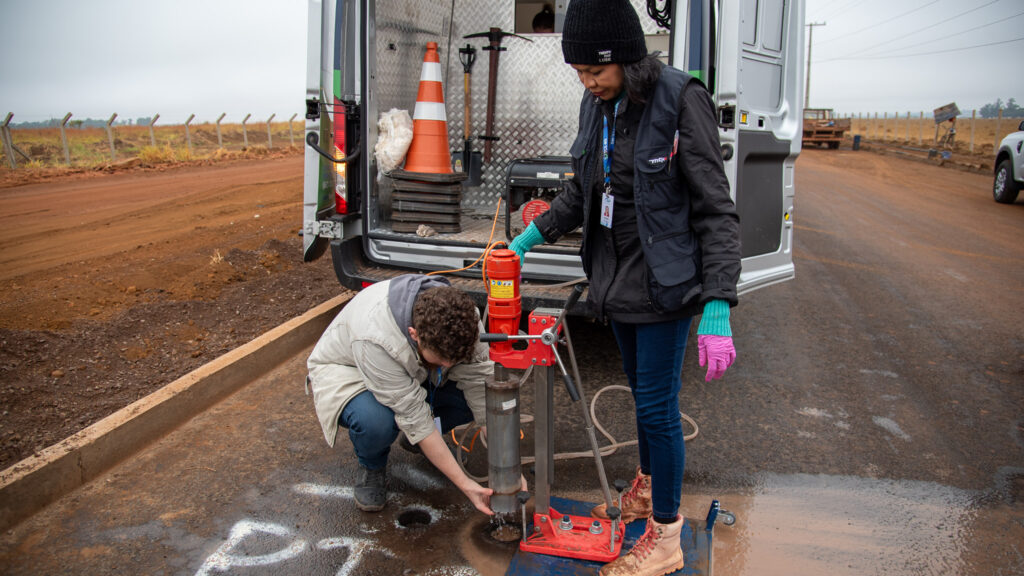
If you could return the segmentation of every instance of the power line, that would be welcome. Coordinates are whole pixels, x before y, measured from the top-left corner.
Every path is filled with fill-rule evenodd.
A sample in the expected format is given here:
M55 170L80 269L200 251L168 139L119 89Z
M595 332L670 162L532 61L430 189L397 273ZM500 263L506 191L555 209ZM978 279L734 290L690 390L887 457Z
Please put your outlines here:
M962 51L1022 41L1024 41L1024 37L1019 38L976 45L947 49L909 54L905 54L882 56L874 56L844 57L822 60L819 63L844 60L878 60L898 58L922 56Z
M899 37L888 40L853 52L847 55L847 57L862 54L875 48L889 44L919 33L956 19L996 3L1001 0L992 0L992 1L932 24L904 34Z
M822 5L818 10L821 11L826 10L834 5L838 0L832 0L826 4Z
M892 50L900 51L950 39L979 29L988 27L996 24L1000 24L1024 15L1024 11L1009 17L1004 18L965 30L938 38L915 44L894 48ZM868 48L851 54L851 56L870 50L872 48ZM870 54L867 56L876 56L879 54Z
M831 18L835 17L848 11L853 8L863 4L865 0L855 0L850 3L840 7L838 11L831 14L827 17Z
M874 23L861 29L822 41L818 44L823 44L847 37L885 24L908 15L940 1L941 0L931 0L931 1L923 5L878 23Z

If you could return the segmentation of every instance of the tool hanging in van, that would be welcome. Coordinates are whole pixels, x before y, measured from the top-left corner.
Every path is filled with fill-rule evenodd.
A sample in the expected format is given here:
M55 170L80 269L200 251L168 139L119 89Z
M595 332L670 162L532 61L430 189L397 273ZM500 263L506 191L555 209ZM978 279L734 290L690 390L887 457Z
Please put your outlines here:
M486 133L478 138L484 141L484 148L483 161L488 164L491 159L492 142L499 140L494 134L494 121L499 57L501 52L506 50L501 44L503 37L510 36L520 38L532 43L531 39L513 33L505 32L497 27L493 27L487 32L465 35L464 38L487 37L490 45L481 48L490 52L489 63L488 93L486 127Z
M472 67L476 58L476 49L468 43L464 48L459 48L459 57L464 69L464 149L460 152L456 151L456 168L461 161L462 170L468 174L468 178L464 185L468 186L479 186L481 182L481 171L482 167L481 152L473 150L471 133L472 103L471 81Z

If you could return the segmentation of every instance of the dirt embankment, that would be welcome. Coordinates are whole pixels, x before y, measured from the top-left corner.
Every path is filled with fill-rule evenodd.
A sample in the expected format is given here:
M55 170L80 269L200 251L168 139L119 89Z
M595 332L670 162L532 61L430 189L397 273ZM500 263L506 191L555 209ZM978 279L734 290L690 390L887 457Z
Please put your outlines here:
M302 158L294 154L272 159L231 161L209 166L188 166L158 170L135 170L102 177L62 176L35 184L0 189L0 324L0 468L6 467L96 421L208 361L340 292L328 258L309 264L301 263Z

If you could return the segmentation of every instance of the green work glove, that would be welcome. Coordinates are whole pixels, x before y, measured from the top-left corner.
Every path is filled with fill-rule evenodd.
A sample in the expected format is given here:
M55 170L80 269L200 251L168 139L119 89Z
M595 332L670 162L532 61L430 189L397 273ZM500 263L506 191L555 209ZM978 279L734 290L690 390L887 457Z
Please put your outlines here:
M545 242L544 238L533 222L531 222L527 229L522 233L514 238L512 242L507 248L517 253L521 261L527 252L537 245Z
M730 309L728 301L717 299L706 302L698 329L698 335L711 335L732 337L730 322Z

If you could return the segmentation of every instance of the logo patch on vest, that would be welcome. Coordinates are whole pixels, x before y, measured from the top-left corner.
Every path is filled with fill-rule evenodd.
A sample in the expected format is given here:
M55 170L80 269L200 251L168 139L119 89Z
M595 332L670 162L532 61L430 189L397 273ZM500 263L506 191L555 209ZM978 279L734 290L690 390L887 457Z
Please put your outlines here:
M663 164L669 160L669 157L658 157L652 158L647 161L650 166L657 166Z
M612 56L612 50L608 49L609 50L601 50L597 51L598 59L599 62L611 62Z

